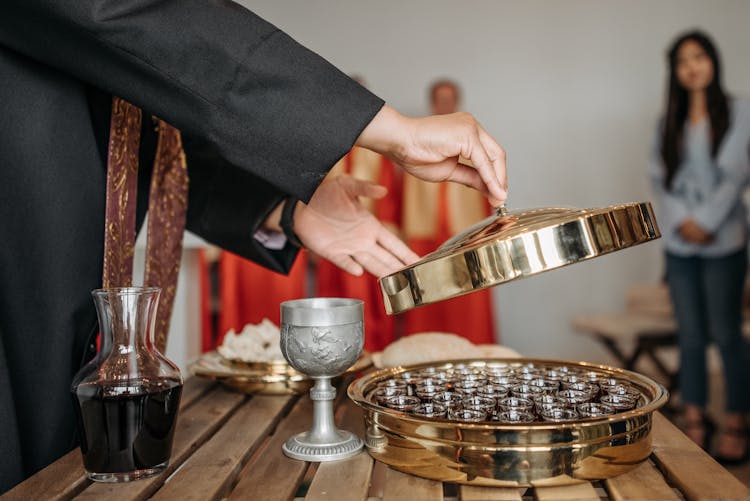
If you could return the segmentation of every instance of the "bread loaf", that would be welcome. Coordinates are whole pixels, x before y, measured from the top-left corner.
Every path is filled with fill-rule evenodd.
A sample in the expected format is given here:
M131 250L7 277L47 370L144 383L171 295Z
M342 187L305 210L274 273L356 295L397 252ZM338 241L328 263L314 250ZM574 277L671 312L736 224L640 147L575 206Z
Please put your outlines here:
M519 357L517 353L509 348L496 345L475 345L466 339L451 333L432 332L410 335L402 338L386 347L383 353L373 354L373 362L378 367L394 367L454 359L489 358L498 358Z

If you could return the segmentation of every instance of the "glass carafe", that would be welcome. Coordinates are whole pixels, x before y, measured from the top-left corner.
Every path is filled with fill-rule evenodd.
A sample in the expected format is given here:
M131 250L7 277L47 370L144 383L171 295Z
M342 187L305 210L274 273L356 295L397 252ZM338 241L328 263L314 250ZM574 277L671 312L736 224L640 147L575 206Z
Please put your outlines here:
M97 356L80 370L73 380L71 390L77 417L84 466L91 480L109 482L121 482L146 477L163 471L168 465L183 383L179 369L154 347L154 331L160 288L129 287L93 290L92 295L96 306L101 335L101 346Z

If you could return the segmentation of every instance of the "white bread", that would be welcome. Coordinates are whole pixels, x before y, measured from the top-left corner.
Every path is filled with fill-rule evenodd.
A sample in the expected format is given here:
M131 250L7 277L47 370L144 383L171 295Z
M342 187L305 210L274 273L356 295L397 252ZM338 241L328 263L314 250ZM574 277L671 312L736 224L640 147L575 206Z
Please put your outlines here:
M476 346L481 350L483 358L520 358L521 356L518 352L506 346L501 345L489 344L484 344Z
M258 324L247 324L238 335L232 328L227 332L222 343L217 350L223 357L232 360L248 362L268 362L285 361L280 349L280 330L274 323L267 319Z
M373 354L373 362L376 367L392 367L410 365L451 359L488 358L498 358L519 357L517 353L509 348L495 345L486 345L478 346L455 334L434 332L410 335L393 342L380 353Z

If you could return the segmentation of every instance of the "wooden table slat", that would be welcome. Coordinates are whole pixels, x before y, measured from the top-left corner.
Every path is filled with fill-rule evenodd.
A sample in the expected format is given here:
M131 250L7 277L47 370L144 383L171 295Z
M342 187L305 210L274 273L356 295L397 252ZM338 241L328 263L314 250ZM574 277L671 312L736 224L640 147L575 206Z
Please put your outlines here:
M314 501L346 499L347 501L366 500L368 495L373 464L373 460L365 451L356 456L345 460L321 463L305 497L305 501Z
M680 501L680 497L667 483L661 473L652 463L647 461L631 471L604 481L608 493L613 501Z
M309 463L288 458L283 454L281 446L290 435L304 431L311 426L312 403L307 396L300 398L289 414L282 422L263 448L257 451L253 457L245 466L238 476L239 481L227 498L240 500L257 499L267 501L287 501L294 496L307 470Z
M185 463L151 499L156 500L206 500L219 498L226 493L243 464L261 442L275 427L288 404L292 401L292 397L280 398L269 396L255 396L236 411L221 429L202 447L191 456Z
M367 501L373 467L373 458L365 451L354 457L346 460L320 463L305 498L306 501L338 500L340 499ZM343 416L339 425L341 429L353 432L361 438L364 434L364 420L362 410L348 399L342 404Z
M368 495L373 467L373 458L365 451L364 451L358 455L347 460L321 463L310 486L305 500L310 501L343 499L365 501ZM340 407L343 412L341 422L337 424L340 428L355 433L360 437L364 437L364 420L362 410L347 398Z
M379 461L374 461L371 477L370 498L376 498L377 500L381 500L383 496L388 467L388 466Z
M236 408L245 400L245 396L216 387L196 404L181 412L178 418L170 464L164 472L148 479L122 484L94 483L80 494L77 499L106 500L118 501L125 500L142 500L153 494L178 467L187 460L190 455L218 430Z
M49 499L60 500L69 499L85 488L90 483L84 471L80 449L76 448L32 477L21 483L0 497L1 501L23 501L39 499Z
M459 488L459 497L460 501L522 501L522 494L525 489L514 488L510 487L483 487L477 486L461 485Z
M536 487L534 490L535 499L539 501L600 501L600 497L591 483L582 483L573 485L554 487Z
M704 501L720 499L726 501L741 500L745 501L750 499L750 490L709 455L689 439L675 426L659 413L654 413L654 426L652 432L654 451L652 456L660 468L690 501Z
M191 377L185 380L181 397L180 406L181 410L185 409L197 401L211 390L216 388L218 384L216 382L202 378L196 377Z
M441 482L426 479L403 473L392 468L388 468L386 474L386 478L383 497L383 501L443 501L443 487Z

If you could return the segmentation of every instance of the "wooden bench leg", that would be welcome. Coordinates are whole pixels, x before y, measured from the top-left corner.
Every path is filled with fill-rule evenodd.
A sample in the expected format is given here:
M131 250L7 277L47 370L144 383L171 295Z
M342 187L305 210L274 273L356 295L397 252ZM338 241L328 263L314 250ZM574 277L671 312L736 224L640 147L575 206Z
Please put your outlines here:
M626 368L628 364L629 358L623 352L617 343L610 337L603 334L596 333L595 336L598 341L602 343L615 358Z
M645 349L644 345L640 339L639 339L633 352L629 359L624 363L624 368L628 370L636 370L636 365L640 357L644 353Z
M668 388L671 392L677 390L677 373L669 369L659 357L657 352L659 348L677 347L677 336L673 334L666 335L660 334L658 335L645 335L639 336L638 344L643 347L643 351L653 363L660 375L666 379Z

